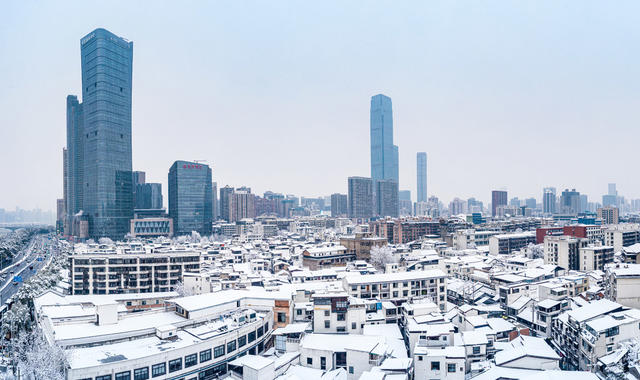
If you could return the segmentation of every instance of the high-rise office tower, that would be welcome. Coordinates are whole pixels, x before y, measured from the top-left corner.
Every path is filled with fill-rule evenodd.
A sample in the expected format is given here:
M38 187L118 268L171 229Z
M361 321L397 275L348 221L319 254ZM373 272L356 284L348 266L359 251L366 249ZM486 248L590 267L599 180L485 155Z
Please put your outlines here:
M570 189L565 189L562 193L560 199L560 212L568 214L576 214L580 212L581 206L580 193L575 190L577 189L568 190Z
M163 208L162 185L159 183L144 183L142 184L136 184L136 190L135 209L154 209L158 210Z
M345 217L348 213L348 198L346 194L335 193L331 195L331 217Z
M393 144L393 129L392 106L391 98L381 94L371 97L370 120L371 166L371 178L374 182L380 180L392 180L399 184L398 171L398 147Z
M552 214L556 213L556 187L547 187L543 189L543 213L548 214Z
M218 189L217 182L213 182L212 187L212 217L214 221L218 219L219 217L218 193Z
M608 186L608 195L610 195L617 196L618 194L615 183L609 183Z
M418 152L417 155L417 202L427 202L427 156L426 152Z
M70 218L83 209L84 167L84 142L85 138L83 125L84 123L83 106L74 95L68 95L66 103L66 129L67 136L66 159L66 179L64 179L66 196L65 199L66 217ZM67 224L71 224L71 220L67 220ZM70 230L66 233L70 234Z
M255 218L255 195L250 192L250 188L243 187L235 190L232 195L232 206L233 210L229 222L235 222L247 218Z
M359 177L348 177L348 213L350 218L356 218L367 219L373 217L373 182L371 178Z
M169 216L173 219L174 235L184 235L196 231L202 235L210 235L212 230L212 172L208 165L193 162L177 161L170 168L168 177L169 197Z
M375 186L376 184L376 215L383 217L397 217L399 209L398 190L398 185L396 181L392 180L377 180Z
M235 190L234 188L227 185L220 189L220 218L228 222L232 221L233 213L233 194Z
M537 203L536 199L534 198L527 198L526 200L525 198L525 203L526 207L533 210L536 209Z
M83 133L84 149L84 164L83 209L89 220L89 236L96 238L104 236L120 240L130 230L129 222L133 215L131 116L133 43L115 35L105 29L96 29L81 39L82 92L83 96L82 111L84 115Z
M492 210L492 216L496 217L496 211L499 206L506 206L507 204L507 200L508 196L507 191L496 190L492 190L492 205L491 203Z

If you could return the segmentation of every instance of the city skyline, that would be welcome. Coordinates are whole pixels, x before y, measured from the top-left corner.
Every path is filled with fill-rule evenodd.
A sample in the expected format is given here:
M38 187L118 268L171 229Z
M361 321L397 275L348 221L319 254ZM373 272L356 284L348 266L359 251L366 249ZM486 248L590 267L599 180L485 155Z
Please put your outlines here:
M166 170L175 159L206 159L213 169L213 178L220 186L251 186L259 195L267 190L309 196L347 193L345 177L370 173L367 137L369 97L380 92L394 99L395 144L401 147L399 161L400 190L416 188L415 153L423 150L429 154L429 193L445 202L456 197L475 197L488 203L489 190L507 186L510 196L542 198L542 187L573 188L599 202L608 182L617 182L620 194L630 199L640 197L639 183L615 163L633 158L632 138L619 140L618 156L599 160L596 167L563 170L558 163L568 155L578 155L604 137L603 130L612 135L632 134L634 99L637 93L637 56L628 54L625 42L639 33L627 5L612 8L589 3L582 8L584 20L564 19L516 4L482 12L484 17L474 18L473 9L463 10L451 5L415 5L416 15L453 15L455 22L471 21L470 30L453 31L447 23L436 20L426 27L401 7L391 9L375 4L367 11L346 7L336 16L320 5L313 14L326 19L334 17L335 35L319 36L319 25L298 26L309 19L295 20L277 5L263 6L263 13L276 14L285 25L254 38L251 33L273 24L257 16L262 13L236 4L227 10L228 14L247 14L236 27L216 16L217 30L204 21L216 7L168 9L159 6L158 24L132 26L127 17L138 17L147 7L131 5L131 15L120 18L105 6L90 14L87 6L77 6L62 27L46 19L54 11L64 14L71 4L43 3L39 12L27 15L27 5L3 4L0 55L16 57L2 62L0 77L10 90L0 94L0 124L15 126L1 129L0 139L10 142L0 154L8 166L6 175L16 185L0 190L0 208L53 210L63 191L60 151L65 144L64 97L80 90L78 43L87 32L100 26L136 42L136 64L133 69L133 170L147 171L150 182L159 182L167 190ZM255 38L272 40L277 51L291 54L282 60L268 54L262 66L250 62L265 50L247 51L247 46L255 46ZM404 28L390 34L375 29L375 21L381 21L389 10L388 24L397 25L402 21L419 32L412 38ZM175 12L194 21L184 30L163 30L160 24ZM389 54L373 62L371 53L356 46L364 41L365 48L381 41L392 47ZM200 53L195 46L211 39L230 51L223 56ZM514 36L503 36L490 24L505 15L512 16ZM335 158L305 156L309 148L317 148L331 145ZM615 25L596 19L611 28L593 28L593 20L606 9ZM239 165L232 156L241 146L248 161L259 165ZM311 40L301 42L286 35L289 26ZM22 65L36 56L48 56L47 65ZM538 58L539 68L527 59L544 48L549 57ZM318 65L301 68L317 57L331 69L318 71ZM485 150L500 145L498 154L452 153ZM38 36L28 51L20 47L27 36ZM358 33L346 22L354 17L364 29ZM317 53L302 49L311 41L322 47ZM468 34L472 27L486 27L480 37ZM336 58L340 53L351 66L342 69ZM324 131L308 140L307 127ZM514 44L524 38L530 43L526 51ZM575 69L575 58L594 58ZM470 65L444 65L454 58ZM519 28L517 23L531 16L534 21ZM316 175L330 166L331 178ZM499 48L497 58L490 48L492 39ZM468 166L496 167L493 173ZM202 98L201 86L214 91ZM536 83L541 80L551 88L544 91ZM548 36L555 31L556 42L549 44ZM539 136L554 136L542 145ZM621 43L602 45L614 37ZM255 116L239 112L249 107ZM426 42L431 49L414 49ZM318 79L310 80L312 71L320 74ZM237 27L249 29L235 36ZM172 154L157 154L172 147ZM37 103L39 112L28 111ZM531 142L522 150L522 140ZM432 36L444 31L439 40ZM591 175L594 170L607 176ZM56 32L44 34L45 27ZM317 108L333 110L318 113ZM534 175L520 170L524 166Z

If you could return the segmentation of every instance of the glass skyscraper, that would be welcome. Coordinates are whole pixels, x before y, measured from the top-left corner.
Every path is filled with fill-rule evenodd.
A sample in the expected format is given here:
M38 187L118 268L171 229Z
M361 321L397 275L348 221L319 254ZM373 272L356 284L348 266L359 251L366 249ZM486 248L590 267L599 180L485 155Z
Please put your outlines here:
M168 176L169 210L169 216L173 219L174 227L174 235L184 235L196 231L202 235L211 235L213 219L212 215L213 207L212 202L213 198L212 191L212 171L208 165L193 162L181 161L176 161L170 168Z
M373 217L373 183L371 178L359 177L348 177L348 213L350 218L354 218L367 219Z
M67 108L66 112L67 116L67 148L65 164L65 204L67 218L69 218L83 209L84 167L84 130L83 125L84 121L83 106L73 94L67 97ZM67 228L71 222L67 220Z
M131 118L132 98L132 73L133 43L104 29L96 29L81 39L82 95L84 162L83 210L89 221L89 236L94 238L107 237L114 239L122 239L129 230L129 222L133 214Z
M381 94L371 97L370 120L371 165L371 177L374 183L379 180L392 180L398 183L398 147L393 144L393 129L392 106L391 98Z
M427 202L427 154L424 152L418 152L417 155L417 202Z

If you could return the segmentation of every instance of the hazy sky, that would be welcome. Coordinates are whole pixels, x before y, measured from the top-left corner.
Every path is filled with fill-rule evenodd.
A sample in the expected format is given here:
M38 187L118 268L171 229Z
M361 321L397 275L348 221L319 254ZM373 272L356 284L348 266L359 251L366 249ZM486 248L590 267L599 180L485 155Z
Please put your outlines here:
M251 186L257 194L267 190L313 196L347 191L347 176L369 176L369 97L380 92L393 98L395 144L399 145L401 189L410 189L415 201L416 151L428 151L428 192L447 202L455 196L489 201L491 188L507 188L510 196L541 198L542 186L575 187L599 202L608 182L616 182L621 194L640 199L640 177L637 173L640 106L640 1L388 1L312 2L268 1L180 2L180 6L162 2L16 1L0 2L0 208L55 208L55 199L62 196L62 148L66 143L65 99L68 94L81 95L80 38L100 26L134 42L133 103L133 168L147 172L147 181L162 182L165 199L168 167L177 159L209 161L218 185Z

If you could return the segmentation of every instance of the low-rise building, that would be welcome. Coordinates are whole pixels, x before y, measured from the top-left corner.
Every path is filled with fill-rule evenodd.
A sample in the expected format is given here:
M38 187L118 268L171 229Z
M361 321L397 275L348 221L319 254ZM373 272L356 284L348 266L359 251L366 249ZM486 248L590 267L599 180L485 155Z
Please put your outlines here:
M535 244L536 240L536 232L523 232L521 233L502 234L491 236L489 239L489 252L491 255L508 254L526 247L530 244Z
M608 298L616 302L625 306L640 309L640 264L632 264L622 263L620 264L610 264L605 267L605 275L604 279L605 285L605 293Z
M348 275L343 280L343 284L344 288L348 294L356 298L388 300L399 304L413 298L428 298L438 305L441 311L446 311L446 274L440 270L427 270L425 271L419 271L392 273L365 275Z

